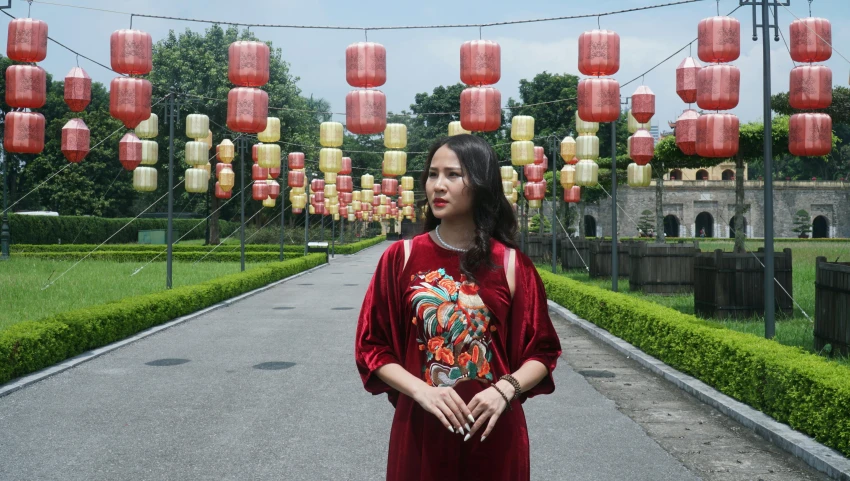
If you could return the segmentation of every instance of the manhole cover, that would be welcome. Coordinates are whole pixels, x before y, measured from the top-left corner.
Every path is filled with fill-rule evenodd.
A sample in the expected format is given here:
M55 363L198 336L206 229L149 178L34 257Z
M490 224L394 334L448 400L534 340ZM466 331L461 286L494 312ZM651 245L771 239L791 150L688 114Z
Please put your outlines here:
M350 307L334 307L336 308L332 308L332 310L351 310L354 308Z
M603 378L614 378L615 374L611 372L604 370L583 370L577 372L584 377Z
M290 310L295 309L294 307L284 306L279 306L277 307L273 307L273 310Z
M344 284L344 286L358 286L358 284Z
M331 274L337 275L341 275L345 273L339 272L335 272Z
M299 284L297 285L304 286L311 286L315 284L309 283L301 283L303 284Z
M280 370L287 369L296 365L296 363L292 362L266 362L260 364L254 365L253 368L261 370Z
M170 358L161 359L152 361L145 363L146 365L153 366L174 366L184 364L189 362L189 359Z

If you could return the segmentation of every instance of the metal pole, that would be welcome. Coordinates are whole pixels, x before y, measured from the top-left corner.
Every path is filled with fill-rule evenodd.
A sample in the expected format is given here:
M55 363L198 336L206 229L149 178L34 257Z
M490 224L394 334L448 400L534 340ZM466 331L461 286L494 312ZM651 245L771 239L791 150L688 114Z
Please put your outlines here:
M173 234L173 204L174 200L173 196L174 182L174 124L176 120L175 99L175 93L173 88L169 95L169 157L168 180L168 204L166 241L167 245L166 268L166 288L171 290L172 286Z
M522 203L520 208L521 230L521 251L525 253L526 251L526 228L527 224L526 220L527 208L527 200L524 198L524 194L519 194L523 196ZM524 193L524 168L520 167L520 191Z
M5 155L5 149L2 140L0 140L0 161L3 165L3 208L2 227L0 230L0 260L8 260L10 257L10 230L8 220L8 167Z
M612 121L611 127L612 169L611 167L612 176L612 265L612 291L618 292L618 278L619 274L618 255L617 212L617 186L616 163L616 125L617 121Z
M284 229L285 221L284 217L285 211L285 202L286 198L285 193L285 188L283 182L281 182L280 199L281 197L281 208L280 241L280 245L279 260L282 261L284 260ZM281 180L285 177L289 177L286 175L286 167L284 167L283 172L284 175L281 176Z
M308 202L308 205L304 208L305 218L305 238L304 253L305 257L308 253L309 233L309 210L310 206Z
M771 113L771 65L769 37L770 21L769 0L762 0L762 9L763 64L764 130L764 160L765 176L764 195L765 223L765 244L764 248L765 260L764 294L765 310L765 335L766 339L772 339L775 334L774 313L775 303L774 294L774 225L772 167L772 136Z
M331 241L332 246L331 247L331 257L333 258L335 254L335 227L336 221L331 217L332 230Z
M240 144L240 181L241 189L240 193L241 211L240 234L240 249L241 255L240 259L241 265L241 271L245 272L245 188L245 168L244 155L246 148L246 144L247 138L242 138Z
M552 141L552 174L553 172L552 181L552 220L551 224L552 246L552 273L556 272L557 251L556 242L556 231L555 226L557 221L556 216L556 206L558 205L556 176L557 168L556 144L557 138L553 134Z

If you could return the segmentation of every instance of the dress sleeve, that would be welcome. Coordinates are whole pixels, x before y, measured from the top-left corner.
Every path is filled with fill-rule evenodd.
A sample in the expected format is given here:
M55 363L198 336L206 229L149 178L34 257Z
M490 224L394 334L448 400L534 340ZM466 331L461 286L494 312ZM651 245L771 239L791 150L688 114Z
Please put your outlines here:
M384 252L376 268L362 305L357 326L355 342L355 361L366 390L373 394L390 393L391 398L398 393L378 377L374 372L382 366L391 363L401 364L400 360L403 356L404 339L402 329L403 324L399 318L402 311L399 302L399 290L401 272L403 265L403 248L398 248L403 242L397 242Z
M519 335L512 335L509 348L511 353L510 366L513 373L531 359L541 362L548 370L547 374L535 387L521 394L521 400L535 395L552 393L555 387L552 372L555 368L561 352L560 341L548 313L547 297L542 281L533 264L527 256L517 252L516 281L515 293L512 301L510 331Z

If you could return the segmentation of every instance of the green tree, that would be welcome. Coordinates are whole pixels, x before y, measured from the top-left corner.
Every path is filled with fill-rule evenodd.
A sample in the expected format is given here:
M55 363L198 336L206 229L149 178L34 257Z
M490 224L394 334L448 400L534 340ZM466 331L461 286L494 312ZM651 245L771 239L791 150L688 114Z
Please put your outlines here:
M791 230L796 233L801 237L807 237L811 231L812 226L810 217L809 213L805 210L800 209L796 213L794 219L794 228Z
M652 211L648 210L643 210L637 224L637 227L639 231L639 235L644 236L648 235L653 228L655 221Z

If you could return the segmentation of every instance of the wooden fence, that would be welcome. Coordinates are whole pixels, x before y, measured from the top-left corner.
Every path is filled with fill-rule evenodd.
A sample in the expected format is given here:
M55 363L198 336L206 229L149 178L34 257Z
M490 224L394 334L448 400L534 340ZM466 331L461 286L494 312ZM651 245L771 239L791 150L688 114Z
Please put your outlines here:
M564 270L589 270L590 261L590 241L585 239L573 238L565 239L561 242L561 265Z
M828 343L833 347L833 353L850 354L850 263L829 263L825 257L817 257L816 262L816 286L815 309L814 342L816 350L822 350Z
M629 278L630 290L651 294L676 294L694 292L694 261L696 254L700 252L697 243L689 244L663 244L639 242L631 245L629 249L629 261L630 265Z
M589 265L591 278L606 277L611 277L612 273L612 241L607 241L597 240L590 243L590 258ZM629 255L629 247L634 242L618 242L618 277L629 277L630 266Z

